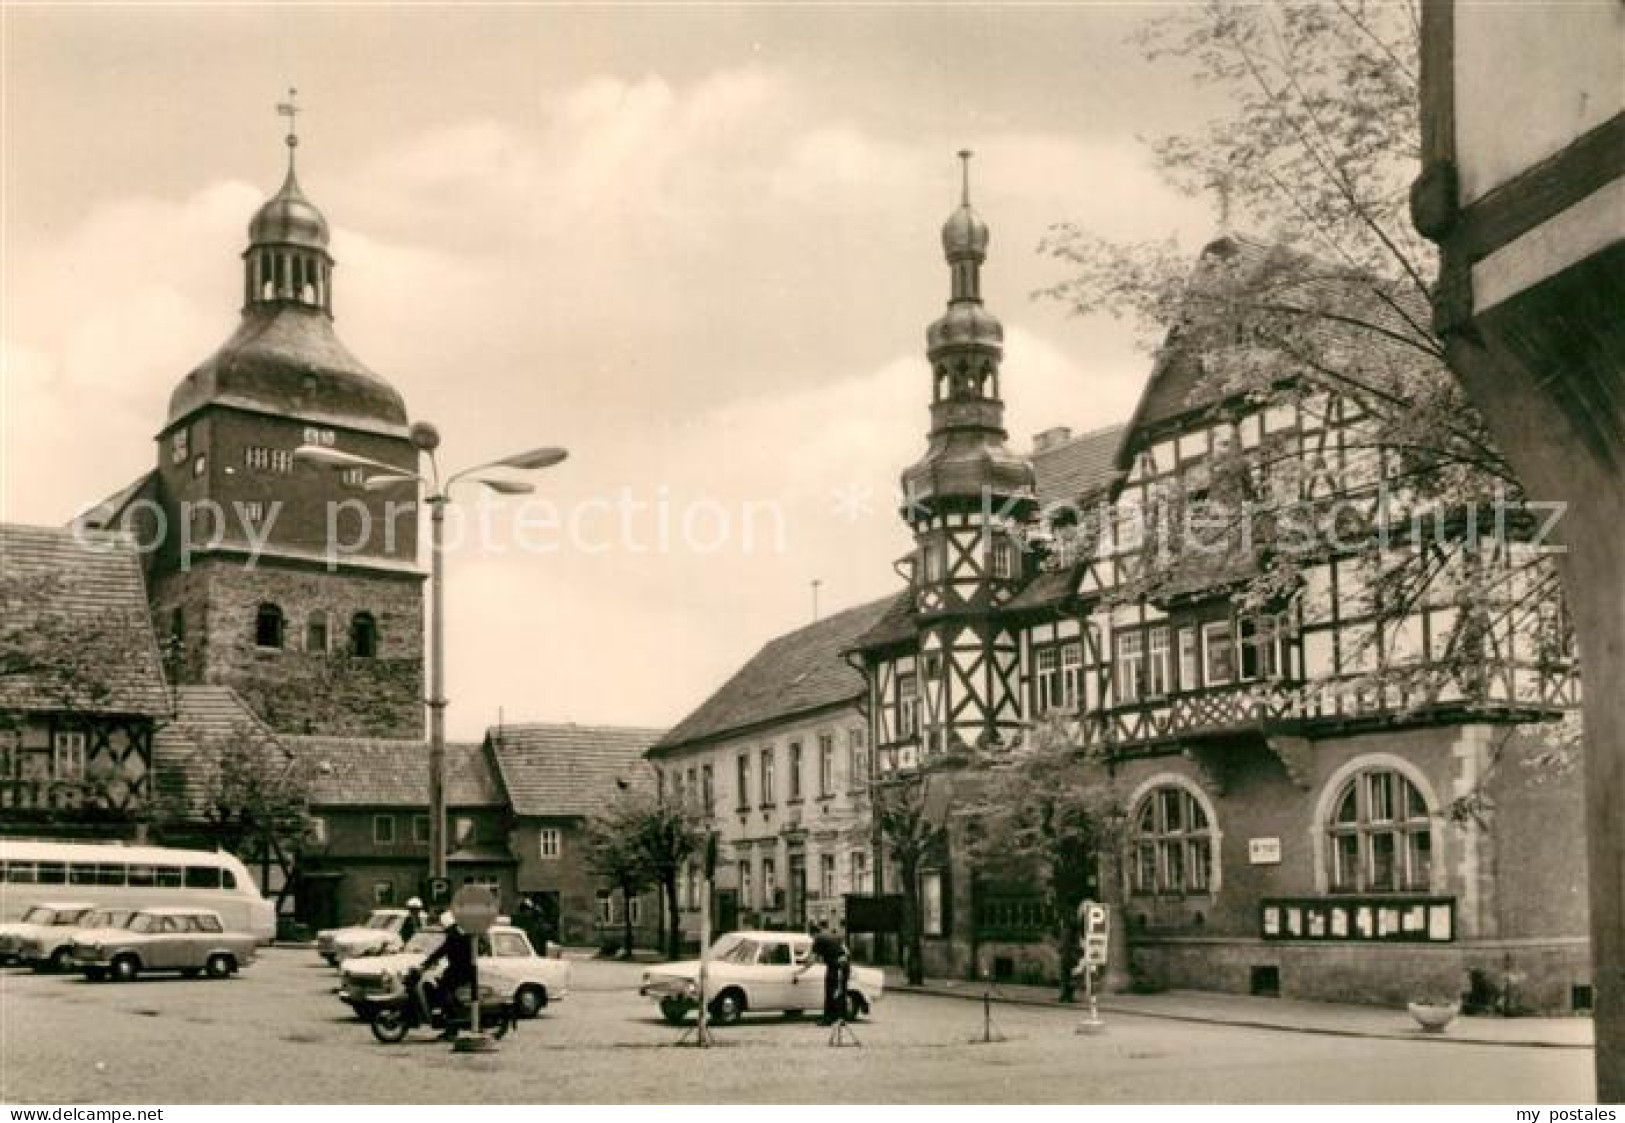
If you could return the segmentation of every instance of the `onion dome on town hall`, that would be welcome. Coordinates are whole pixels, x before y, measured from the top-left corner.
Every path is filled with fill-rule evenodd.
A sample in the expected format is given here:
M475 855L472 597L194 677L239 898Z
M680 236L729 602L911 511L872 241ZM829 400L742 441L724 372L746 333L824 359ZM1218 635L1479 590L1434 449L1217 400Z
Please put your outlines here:
M184 378L171 396L166 430L205 406L225 406L404 436L408 428L405 404L397 391L353 356L338 338L332 325L334 261L328 250L330 231L325 216L304 194L297 179L295 161L298 139L291 125L298 110L291 100L277 108L290 119L287 171L281 189L258 209L249 226L249 244L244 254L244 303L238 328L219 350Z
M969 195L969 151L963 151L963 199L944 224L941 241L952 279L948 308L927 330L928 355L933 373L932 423L926 455L902 474L906 511L938 505L933 501L952 498L980 500L984 494L1017 500L1033 496L1034 478L1031 462L1007 449L1000 389L1003 331L1001 323L982 303L979 274L990 240L988 227L971 205Z

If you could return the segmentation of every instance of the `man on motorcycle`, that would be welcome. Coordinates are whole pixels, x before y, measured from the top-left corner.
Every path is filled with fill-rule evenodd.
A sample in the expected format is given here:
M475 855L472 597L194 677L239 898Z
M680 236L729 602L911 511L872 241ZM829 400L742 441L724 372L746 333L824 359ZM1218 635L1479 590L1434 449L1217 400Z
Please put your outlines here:
M439 982L439 1001L447 1019L447 1028L441 1036L448 1039L456 1037L456 1030L451 1020L451 1012L454 1008L457 989L461 986L472 986L475 980L475 960L476 948L474 938L459 927L451 913L447 912L441 918L444 929L443 942L421 963L421 970L427 971L444 958L446 965Z

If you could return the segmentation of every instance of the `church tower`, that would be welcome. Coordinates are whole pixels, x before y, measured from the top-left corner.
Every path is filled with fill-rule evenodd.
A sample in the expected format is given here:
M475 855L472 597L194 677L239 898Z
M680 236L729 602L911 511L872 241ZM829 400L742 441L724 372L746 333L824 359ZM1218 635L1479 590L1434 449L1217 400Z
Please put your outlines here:
M288 733L417 738L423 736L423 574L417 563L417 516L410 489L364 491L361 475L296 461L293 451L301 445L328 446L415 471L418 462L402 397L347 350L333 330L334 272L327 220L303 193L296 174L292 100L278 109L289 118L287 174L280 190L253 215L244 254L243 305L238 328L216 353L179 381L159 434L154 492L166 526L149 564L149 590L158 634L169 639L172 682L231 685L271 727Z
M968 152L961 152L964 197L941 230L951 282L947 311L927 329L933 388L929 444L923 458L902 473L903 515L915 537L914 604L919 633L919 685L922 748L927 755L963 746L1011 743L1020 733L1019 648L1015 632L998 620L998 612L1024 581L1024 559L1018 538L1009 531L1028 520L1036 507L1032 464L1007 449L1001 396L1002 324L982 305L980 272L989 242L989 228L970 206Z

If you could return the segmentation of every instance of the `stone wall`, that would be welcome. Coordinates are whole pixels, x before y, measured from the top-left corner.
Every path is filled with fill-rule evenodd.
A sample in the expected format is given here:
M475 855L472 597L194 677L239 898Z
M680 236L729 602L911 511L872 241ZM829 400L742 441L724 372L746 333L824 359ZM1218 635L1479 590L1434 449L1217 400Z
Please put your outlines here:
M184 613L184 638L174 665L178 682L231 685L274 730L296 734L420 738L424 735L424 616L421 578L352 570L333 573L318 566L296 567L263 561L252 567L213 556L156 581L151 596L154 620L161 636L171 635L176 607ZM256 617L262 602L280 606L286 622L282 649L256 645ZM359 612L371 613L377 625L378 648L374 658L356 657L350 651L350 621ZM326 613L328 650L309 649L309 621L313 613Z

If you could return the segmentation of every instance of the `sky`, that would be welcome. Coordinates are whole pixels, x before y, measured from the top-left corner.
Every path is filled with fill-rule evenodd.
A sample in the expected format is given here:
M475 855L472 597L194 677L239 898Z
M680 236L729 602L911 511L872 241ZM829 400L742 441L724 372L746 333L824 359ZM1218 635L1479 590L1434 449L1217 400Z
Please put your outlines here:
M453 736L473 737L500 719L665 726L679 721L768 639L813 619L814 587L823 614L898 591L893 562L911 547L894 507L898 474L924 451L930 388L923 334L948 297L938 231L960 196L959 148L973 149L971 199L992 230L983 294L1007 329L1003 384L1012 447L1055 425L1081 431L1128 418L1150 366L1133 324L1075 315L1032 294L1065 274L1037 249L1049 225L1066 220L1119 240L1175 237L1192 249L1213 233L1214 201L1175 195L1152 170L1144 140L1203 119L1201 95L1170 62L1148 63L1127 39L1153 7L350 6L0 7L0 520L56 525L151 469L170 390L233 331L248 219L283 178L286 88L299 89L299 182L332 224L336 328L347 346L441 430L444 466L471 465L542 444L568 447L568 461L537 476L530 507L462 492L462 508L497 532L461 535L448 555L448 723Z

